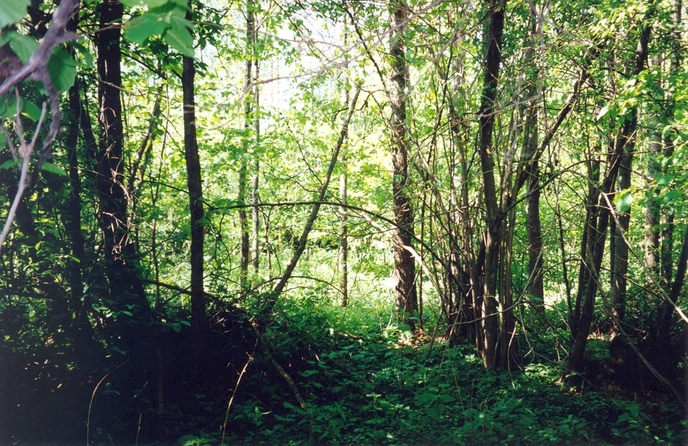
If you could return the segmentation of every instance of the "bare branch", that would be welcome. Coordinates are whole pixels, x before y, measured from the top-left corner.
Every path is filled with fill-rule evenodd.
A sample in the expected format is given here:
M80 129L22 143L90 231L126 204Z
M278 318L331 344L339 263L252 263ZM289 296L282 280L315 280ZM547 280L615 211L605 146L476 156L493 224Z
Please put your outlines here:
M12 145L11 138L7 137L8 144L15 160L22 156L22 163L19 184L2 232L0 236L0 252L15 216L18 205L28 184L27 177L30 162L47 110L44 102L41 114L30 143L28 145L24 139L20 111L20 98L17 86L24 80L31 79L40 81L48 93L52 118L48 133L40 150L41 156L36 167L37 173L43 162L50 157L49 149L58 132L61 119L61 111L59 105L59 95L53 84L48 71L48 63L53 50L59 45L65 42L78 39L77 33L67 32L66 28L70 18L79 5L79 0L62 0L53 16L50 28L26 64L12 75L8 77L0 87L0 97L9 92L14 87L16 91L17 110L15 117L16 133L19 140L18 150ZM3 132L8 136L7 132L3 127Z

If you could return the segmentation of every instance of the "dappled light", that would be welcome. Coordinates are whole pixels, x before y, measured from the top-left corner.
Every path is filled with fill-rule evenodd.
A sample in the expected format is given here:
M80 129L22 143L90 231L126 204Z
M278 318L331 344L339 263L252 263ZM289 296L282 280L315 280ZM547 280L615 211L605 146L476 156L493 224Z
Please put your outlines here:
M0 445L679 445L688 443L688 147L686 9L683 0L554 2L413 0L0 0Z

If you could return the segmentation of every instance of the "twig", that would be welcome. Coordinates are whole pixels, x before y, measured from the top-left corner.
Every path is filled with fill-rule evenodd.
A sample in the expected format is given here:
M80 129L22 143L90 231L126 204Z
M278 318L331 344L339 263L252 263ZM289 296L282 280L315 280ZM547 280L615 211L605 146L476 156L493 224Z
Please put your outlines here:
M87 416L86 427L86 446L89 446L90 442L90 421L92 409L93 402L98 389L108 376L128 362L129 359L127 359L104 376L100 379L93 391L89 404Z
M40 151L41 155L35 171L39 171L42 163L50 157L50 147L58 132L61 119L61 112L59 104L59 95L53 84L48 71L48 63L53 50L59 45L65 42L78 39L78 35L66 30L68 22L72 15L79 5L79 0L62 0L53 16L50 28L26 64L12 75L8 77L0 87L0 98L21 82L27 79L32 79L40 81L48 92L52 117L52 121ZM42 113L30 144L26 143L23 137L19 109L15 115L16 131L20 141L19 154L23 159L18 187L4 226L0 239L0 252L15 216L17 207L26 188L28 171L31 156L34 151L40 129L46 113L46 106L44 103ZM13 155L16 160L16 152L9 142ZM17 92L17 107L19 108L20 99Z
M42 111L31 142L27 144L23 137L21 125L21 118L19 114L16 115L17 127L16 131L20 141L19 154L22 158L22 163L20 177L16 193L6 219L0 238L0 254L5 240L7 236L23 194L24 190L26 189L29 163L32 155L38 134L44 118L47 111L45 102L42 107ZM13 150L13 154L18 150Z
M248 367L251 363L255 354L259 340L258 336L254 345L253 352L249 356L247 361L241 371L239 375L231 396L228 402L226 413L222 428L221 445L222 446L224 445L225 437L229 414L232 405L240 383L243 377L246 372Z

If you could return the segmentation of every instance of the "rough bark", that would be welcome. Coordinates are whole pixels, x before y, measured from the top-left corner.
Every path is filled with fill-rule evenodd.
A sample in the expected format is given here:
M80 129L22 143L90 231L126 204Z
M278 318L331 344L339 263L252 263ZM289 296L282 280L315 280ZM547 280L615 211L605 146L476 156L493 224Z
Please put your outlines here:
M394 241L394 256L395 274L397 281L395 292L397 309L401 315L400 319L413 330L415 329L414 317L418 307L416 283L415 263L411 252L414 236L414 220L411 199L408 193L410 182L408 174L409 154L406 114L407 91L409 84L409 74L406 58L406 30L408 14L408 8L404 0L395 0L391 2L392 16L392 27L390 47L392 62L392 88L390 96L390 103L392 111L391 122L391 135L393 174L392 184L395 228Z
M184 56L182 77L183 101L184 141L190 216L191 234L190 260L191 264L191 326L194 334L198 335L204 331L207 324L204 289L204 232L203 219L204 213L201 168L198 147L195 108L195 67L193 58ZM191 12L190 9L187 13L187 19L191 20Z
M483 179L483 197L485 205L485 220L486 228L483 236L484 258L482 265L482 294L475 306L481 310L483 318L482 323L483 340L480 350L485 368L498 368L497 351L497 343L499 338L497 284L501 238L501 216L498 200L494 171L495 164L493 155L495 150L492 139L495 117L495 103L497 95L498 79L501 62L501 52L504 22L504 8L506 2L491 0L489 7L489 29L485 54L485 70L479 118L480 132L479 148L480 162Z
M105 270L109 285L108 294L114 305L113 311L129 311L134 314L133 319L128 321L118 317L117 321L123 342L128 348L136 344L138 335L133 322L144 323L151 318L150 308L144 292L137 260L138 254L130 238L130 223L128 219L128 192L124 184L124 167L122 109L120 93L121 89L121 54L120 47L121 27L111 25L122 21L123 6L117 0L104 0L100 5L100 28L97 37L99 88L98 87L100 129L98 145L98 151L95 155L97 166L97 187L99 199L99 218L103 239L103 249L105 257ZM134 312L130 306L135 306Z

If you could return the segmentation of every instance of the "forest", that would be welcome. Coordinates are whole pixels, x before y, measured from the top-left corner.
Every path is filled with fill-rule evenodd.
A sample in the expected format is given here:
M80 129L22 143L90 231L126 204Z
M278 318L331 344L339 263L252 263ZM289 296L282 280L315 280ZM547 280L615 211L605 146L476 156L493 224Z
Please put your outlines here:
M457 445L679 445L688 443L688 114L687 11L681 0L0 0L0 445L308 445L312 444Z

